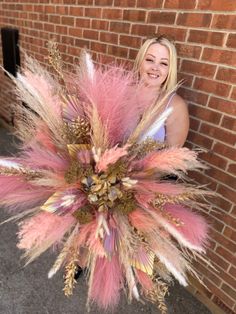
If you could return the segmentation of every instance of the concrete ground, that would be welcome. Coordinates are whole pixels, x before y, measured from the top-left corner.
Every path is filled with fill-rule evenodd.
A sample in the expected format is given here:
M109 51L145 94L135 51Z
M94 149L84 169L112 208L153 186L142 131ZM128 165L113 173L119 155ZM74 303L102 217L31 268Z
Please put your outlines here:
M47 273L56 258L56 253L51 250L44 254L34 262L24 268L24 262L21 258L22 253L16 246L17 225L13 223L8 223L0 226L0 314L81 314L87 312L85 305L86 303L87 285L84 276L80 277L72 297L68 298L63 295L63 281L62 272L57 273L50 281L47 277ZM187 291L176 283L170 290L170 294L167 300L169 314L207 314L211 313L209 310ZM118 307L112 314L133 314L144 313L149 314L160 313L155 306L147 302L143 304L139 302L134 302L128 305L124 296L123 296ZM8 155L14 152L14 142L13 138L5 129L0 127L0 155ZM0 222L10 216L2 210L0 212ZM89 310L91 314L100 314L105 313L93 307Z

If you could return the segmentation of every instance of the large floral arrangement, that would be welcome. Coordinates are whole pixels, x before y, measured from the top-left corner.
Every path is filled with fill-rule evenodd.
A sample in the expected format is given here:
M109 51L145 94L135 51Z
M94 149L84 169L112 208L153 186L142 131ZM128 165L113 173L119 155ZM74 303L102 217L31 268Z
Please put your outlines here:
M17 93L24 105L18 107L17 134L21 141L19 154L13 157L0 159L0 193L1 203L8 208L15 219L19 219L19 248L24 250L28 264L49 248L56 244L60 251L48 274L51 278L61 267L65 268L65 284L64 291L67 296L71 294L75 283L74 276L78 265L86 269L88 284L88 303L93 300L102 308L114 307L118 302L121 289L127 290L128 299L145 297L153 302L157 302L163 314L167 311L164 301L168 283L174 278L186 287L189 273L198 276L191 265L191 258L199 256L203 253L206 240L207 226L203 218L188 208L198 209L202 205L195 200L204 195L203 191L189 184L184 183L187 171L200 169L202 165L197 159L197 153L186 148L171 148L153 140L152 136L164 122L170 110L161 113L160 109L168 94L162 101L148 105L139 103L139 88L132 73L119 66L94 66L89 55L83 51L80 60L80 64L73 75L65 72L56 46L52 42L50 50L50 61L58 75L57 79L28 56L22 72L14 79ZM168 181L168 175L174 175L180 178L181 182Z

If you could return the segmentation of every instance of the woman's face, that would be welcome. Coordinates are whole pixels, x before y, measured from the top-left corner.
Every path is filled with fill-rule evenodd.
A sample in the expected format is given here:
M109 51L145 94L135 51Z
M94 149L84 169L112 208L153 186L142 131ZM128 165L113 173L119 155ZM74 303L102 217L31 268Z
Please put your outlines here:
M169 52L167 48L159 43L155 43L151 45L150 46L147 51L141 64L139 73L140 75L141 82L146 86L153 88L157 88L157 90L159 90L166 79L169 72Z

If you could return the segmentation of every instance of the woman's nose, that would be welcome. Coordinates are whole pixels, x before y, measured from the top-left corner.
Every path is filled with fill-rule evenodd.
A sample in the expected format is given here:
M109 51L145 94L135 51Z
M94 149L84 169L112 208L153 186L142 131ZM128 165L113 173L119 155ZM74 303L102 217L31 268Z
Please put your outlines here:
M153 64L152 67L153 70L158 70L158 65L157 64Z

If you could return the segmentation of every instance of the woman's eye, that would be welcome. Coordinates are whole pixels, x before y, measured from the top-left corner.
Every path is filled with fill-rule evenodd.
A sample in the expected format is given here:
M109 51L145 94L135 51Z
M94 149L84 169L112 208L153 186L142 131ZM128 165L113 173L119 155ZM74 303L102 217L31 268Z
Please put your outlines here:
M165 66L168 66L168 64L163 62L161 64Z
M150 62L154 62L153 61L152 59L148 59L147 57L146 61Z

